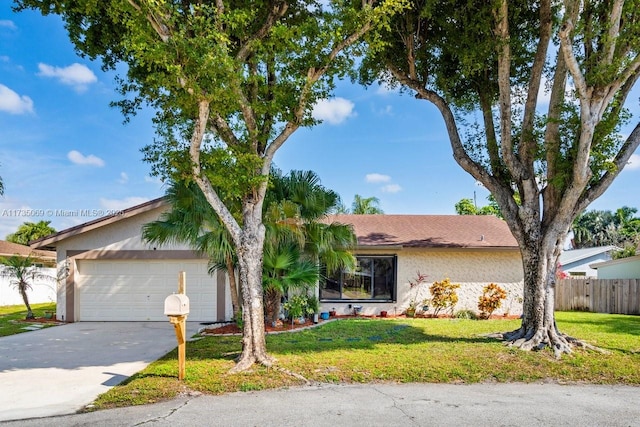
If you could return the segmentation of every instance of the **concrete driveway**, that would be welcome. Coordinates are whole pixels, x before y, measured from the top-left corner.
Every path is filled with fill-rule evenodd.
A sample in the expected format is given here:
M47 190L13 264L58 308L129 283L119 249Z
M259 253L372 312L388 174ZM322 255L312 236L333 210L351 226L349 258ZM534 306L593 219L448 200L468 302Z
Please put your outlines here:
M0 338L0 421L68 414L74 413L92 401L100 394L134 374L176 347L177 343L173 326L168 322L79 322L11 336ZM200 325L196 322L187 322L187 336L194 336Z

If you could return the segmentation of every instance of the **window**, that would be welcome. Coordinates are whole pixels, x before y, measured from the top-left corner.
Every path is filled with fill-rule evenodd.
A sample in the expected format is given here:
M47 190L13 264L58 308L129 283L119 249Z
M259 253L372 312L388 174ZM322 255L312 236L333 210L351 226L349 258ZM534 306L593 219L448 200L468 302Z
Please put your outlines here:
M338 271L326 277L320 288L320 300L364 300L391 301L395 300L396 288L396 256L356 256L357 263L355 271Z

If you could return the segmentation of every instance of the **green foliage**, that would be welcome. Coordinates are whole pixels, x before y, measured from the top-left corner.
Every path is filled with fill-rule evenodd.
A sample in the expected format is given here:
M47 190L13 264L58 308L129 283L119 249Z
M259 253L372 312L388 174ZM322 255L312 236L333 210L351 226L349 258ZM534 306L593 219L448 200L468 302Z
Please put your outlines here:
M480 311L480 317L484 319L489 319L492 313L496 310L501 307L503 300L507 298L507 292L498 285L494 283L490 283L483 288L483 294L479 297L478 308Z
M576 248L593 247L611 245L626 246L636 246L640 237L640 219L634 216L637 212L636 208L624 206L614 212L606 210L594 210L586 211L578 215L573 222L572 229L574 234L573 243Z
M289 319L293 321L293 320L304 316L308 311L308 303L307 296L303 294L297 294L289 297L287 301L283 305L284 310L287 312Z
M612 258L615 259L620 259L635 256L637 253L637 246L635 245L630 245L618 251L613 251L612 254Z
M455 210L458 215L493 215L497 217L502 218L502 214L498 205L493 197L489 195L489 204L485 206L478 208L472 199L465 198L461 199L460 201L455 204Z
M453 317L459 319L478 320L478 315L472 310L461 310L456 312L455 312Z
M32 283L36 280L41 280L54 281L55 278L43 273L40 268L36 266L38 259L30 256L24 257L18 255L14 255L10 257L0 257L0 277L5 277L10 279L10 285L14 287L20 294L27 309L26 319L31 319L35 317L29 302L27 291L32 290Z
M6 236L6 241L24 245L28 245L32 241L56 233L55 229L49 225L52 221L46 221L42 220L36 223L30 222L26 222L20 225L15 233L10 234Z
M366 198L356 194L353 201L350 214L360 215L367 214L384 214L384 212L379 206L379 199L375 197L370 197Z
M441 310L449 308L452 314L454 308L458 301L458 297L456 289L460 288L460 284L455 284L451 283L449 278L445 278L444 280L433 282L429 289L431 294L430 303L434 310L434 315L437 316Z

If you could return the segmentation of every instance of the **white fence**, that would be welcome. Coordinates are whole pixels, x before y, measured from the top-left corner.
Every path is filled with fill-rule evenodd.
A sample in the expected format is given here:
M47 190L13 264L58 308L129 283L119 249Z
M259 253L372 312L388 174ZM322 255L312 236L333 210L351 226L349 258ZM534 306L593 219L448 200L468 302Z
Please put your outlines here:
M32 289L27 291L28 298L30 304L56 302L56 280L37 280L31 284ZM20 294L16 288L10 284L11 279L4 277L0 277L0 306L15 305L23 305L24 303ZM56 268L41 268L42 273L55 278L56 272Z

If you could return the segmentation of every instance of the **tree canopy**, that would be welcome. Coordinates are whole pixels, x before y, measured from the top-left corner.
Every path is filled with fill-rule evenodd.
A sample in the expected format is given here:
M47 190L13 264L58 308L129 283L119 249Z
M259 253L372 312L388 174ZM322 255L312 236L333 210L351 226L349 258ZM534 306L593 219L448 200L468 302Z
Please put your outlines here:
M19 226L16 232L6 236L6 241L24 245L28 245L32 241L56 233L56 229L50 226L51 221L46 221L42 220L36 223L30 222L25 222Z
M359 54L360 38L373 29L382 28L403 4L403 0L363 1L235 1L218 0L214 2L163 0L15 0L18 9L35 8L46 14L54 13L61 16L78 51L92 58L100 58L107 69L122 63L127 65L126 78L120 78L120 89L124 98L116 103L126 115L134 114L142 105L150 105L157 113L154 120L158 138L144 149L144 159L151 163L153 173L177 181L194 181L227 230L237 250L243 309L243 350L234 371L242 371L257 361L269 366L273 361L266 351L262 294L262 264L265 230L262 220L263 207L273 156L298 128L316 124L310 112L317 101L329 96L334 86L334 79L345 76ZM241 215L236 218L227 203L240 207Z
M491 192L521 249L525 281L523 322L518 330L504 335L512 344L526 350L549 345L558 354L571 351L574 340L558 332L554 319L555 268L566 234L574 218L607 189L640 144L640 123L624 138L619 130L631 118L624 105L640 74L640 1L583 2L578 0L529 2L445 0L441 1L413 1L411 11L395 17L383 39L385 43L381 49L371 48L359 71L363 83L381 80L414 93L417 99L431 102L442 114L455 160L458 164Z

